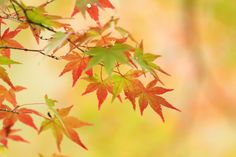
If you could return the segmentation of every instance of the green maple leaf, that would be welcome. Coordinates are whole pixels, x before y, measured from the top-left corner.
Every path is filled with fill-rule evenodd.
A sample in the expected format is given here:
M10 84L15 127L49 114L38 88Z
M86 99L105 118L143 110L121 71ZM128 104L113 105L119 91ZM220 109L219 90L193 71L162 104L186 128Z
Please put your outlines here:
M54 100L47 97L49 96L45 95L45 102L48 107L49 111L51 111L55 116L58 121L58 124L59 122L61 126L65 127L63 122L62 118L58 112L55 108L57 101L58 100ZM68 136L68 132L64 132L67 134Z
M25 10L25 14L28 20L33 23L35 24L42 25L49 28L60 28L64 26L66 26L66 24L61 23L56 20L58 20L63 19L60 16L50 15L49 16L43 7L37 7L39 8L33 7L26 7Z
M155 71L153 70L157 68L157 65L154 63L152 62L159 57L161 56L149 53L143 53L143 50L139 48L137 48L135 52L134 57L135 61L139 63L139 64L143 69L148 71L150 72Z
M6 57L2 56L0 56L0 64L3 65L17 64L21 64L20 63L12 60Z
M104 66L109 75L110 73L111 75L112 70L116 64L117 62L123 64L128 63L128 59L126 55L125 56L125 52L131 49L131 46L124 44L115 44L115 45L109 48L99 47L93 48L85 53L91 56L93 56L92 57L89 63L88 62L87 70L100 63L104 64Z
M157 71L159 71L167 75L170 75L163 70L157 65L153 62L158 58L162 56L150 53L144 53L143 50L143 46L141 42L140 47L136 48L135 54L134 55L134 59L141 67L144 71L148 71L149 72L156 78L160 81L158 76L156 72Z
M53 36L53 37L49 42L47 46L45 48L45 53L53 52L54 53L60 48L63 46L67 39L70 34L71 33L66 33L68 34L61 32L56 32Z

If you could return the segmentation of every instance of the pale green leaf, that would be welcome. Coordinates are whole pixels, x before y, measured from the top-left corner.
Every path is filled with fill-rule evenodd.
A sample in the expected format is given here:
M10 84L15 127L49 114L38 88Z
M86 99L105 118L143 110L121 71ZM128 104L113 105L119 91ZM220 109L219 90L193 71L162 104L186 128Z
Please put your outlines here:
M2 56L0 56L0 65L5 65L16 64L20 64L20 63L12 60L6 57Z
M49 44L45 47L44 52L45 50L45 53L53 52L54 51L61 47L63 44L67 39L70 34L71 33L66 33L68 34L61 32L56 32L53 36L52 40L50 40Z

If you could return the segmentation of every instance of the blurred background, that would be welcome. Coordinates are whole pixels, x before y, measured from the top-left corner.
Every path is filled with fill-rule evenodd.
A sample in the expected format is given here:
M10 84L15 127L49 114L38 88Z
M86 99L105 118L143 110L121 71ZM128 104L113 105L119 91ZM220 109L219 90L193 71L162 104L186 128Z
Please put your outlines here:
M122 104L117 101L111 104L109 99L105 103L101 111L97 110L96 94L92 94L82 97L81 94L87 85L81 81L72 89L71 74L58 78L59 73L65 64L37 55L19 51L13 52L13 58L23 63L22 65L12 66L10 73L15 83L25 86L29 89L18 94L18 103L42 102L45 94L56 99L63 105L75 105L72 114L80 119L94 124L94 126L79 129L80 136L90 151L86 151L67 139L63 140L61 153L73 157L203 157L236 157L236 101L235 97L236 87L236 0L122 0L111 0L115 7L115 11L109 10L101 11L101 21L105 23L111 16L120 17L120 25L130 31L137 40L144 40L145 51L162 55L157 64L170 73L171 77L160 75L167 87L175 89L172 93L166 94L164 98L183 111L181 113L168 109L163 109L166 120L165 124L149 107L141 118L138 110L134 112L130 103L126 101ZM39 136L29 128L25 128L20 134L32 143L26 144L10 142L8 150L2 152L1 157L36 157L40 152L47 157L57 151L54 138L50 131L44 133ZM74 0L57 0L47 8L49 13L69 17L73 9ZM24 31L17 38L24 45L35 48L36 44L30 31ZM77 15L78 21L74 21L73 26L78 29L94 22L89 20L83 21L81 15ZM28 4L36 5L42 3L42 0L23 0ZM35 119L39 125L40 120ZM42 107L34 107L39 108L43 111Z

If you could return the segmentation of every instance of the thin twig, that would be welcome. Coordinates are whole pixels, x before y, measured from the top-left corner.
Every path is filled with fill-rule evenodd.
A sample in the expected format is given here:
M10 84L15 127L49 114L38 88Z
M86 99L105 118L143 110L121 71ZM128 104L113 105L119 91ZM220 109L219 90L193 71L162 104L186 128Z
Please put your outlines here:
M52 55L47 54L43 52L43 50L30 49L24 48L13 47L5 46L0 46L0 49L12 49L24 51L31 52L36 52L41 54L47 57L52 58L57 60L61 59L59 57Z
M44 5L46 6L55 1L56 0L48 0Z
M5 112L12 113L19 114L19 112L11 110L5 109L0 109L0 112Z
M11 5L12 5L18 20L20 20L19 15L13 2L11 1L13 0L10 0Z

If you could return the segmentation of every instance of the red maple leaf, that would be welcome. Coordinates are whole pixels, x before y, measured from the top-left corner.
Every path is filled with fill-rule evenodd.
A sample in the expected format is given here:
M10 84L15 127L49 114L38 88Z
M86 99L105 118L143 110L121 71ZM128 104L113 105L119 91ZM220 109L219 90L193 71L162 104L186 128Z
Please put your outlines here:
M19 30L23 30L29 28L30 28L31 31L37 43L38 45L39 43L41 31L42 28L40 26L34 25L30 25L29 23L25 22L21 23L17 28Z
M13 38L21 31L18 29L13 30L15 31L10 31L10 30L8 27L4 32L2 36L0 38L0 45L5 46L19 48L25 48L22 45L15 40ZM11 49L0 49L0 52L2 55L8 57L9 59L11 55L10 50Z
M17 104L15 92L18 92L24 89L27 89L24 87L20 86L16 86L14 89L12 88L8 90L4 87L5 86L0 85L0 104L2 104L4 100L9 101L7 102L11 103L15 108Z
M105 0L91 1L87 1L87 3L82 3L78 1L80 0L77 0L76 3L76 5L72 14L73 17L76 13L77 13L81 11L83 15L85 15L85 11L87 11L91 18L94 20L100 25L99 22L99 9L98 9L99 7L103 9L104 8L109 8L114 9L114 7L109 0ZM78 2L78 6L77 4Z
M0 27L1 25L2 24L6 24L0 16Z
M3 111L0 115L0 120L3 120L3 126L7 126L12 125L12 126L18 121L22 122L22 123L31 127L35 129L36 130L38 130L35 124L34 123L32 116L31 118L31 114L32 114L40 116L42 115L40 113L36 111L31 109L15 107L16 108L12 109L11 108L7 106L2 104L0 107L1 111Z
M104 80L100 80L92 77L90 78L84 78L84 79L89 81L90 82L91 82L87 87L85 91L82 95L85 95L92 92L96 91L96 93L98 101L98 109L100 110L101 107L106 98L107 98L108 94L109 93L113 95L113 88L112 84L109 79ZM116 95L118 96L114 96L117 97L121 102L121 99L119 95Z
M164 106L175 110L180 111L180 110L176 108L168 102L162 97L160 95L170 91L172 91L172 89L168 89L156 86L158 80L154 79L156 80L151 81L146 87L142 88L142 92L139 95L139 103L141 114L143 114L143 112L149 104L154 111L158 114L159 114L163 121L163 122L165 121L164 118L162 111L162 106Z
M6 83L13 89L15 89L15 87L11 81L6 71L3 67L0 66L0 79L1 79Z
M28 143L28 141L27 141L20 136L19 135L15 135L16 132L21 131L18 129L19 130L13 129L10 128L12 127L10 124L9 126L3 127L0 131L0 143L4 145L3 146L7 147L8 143L8 139L9 139L20 142L24 142Z
M64 60L69 61L69 62L65 67L63 71L61 72L60 76L61 76L66 73L72 71L73 81L73 86L75 85L77 81L80 77L84 71L87 67L89 61L89 57L85 57L84 55L83 57L78 53L74 52L71 54L69 54L63 57ZM92 76L93 74L92 69L89 69L86 73L87 75Z

